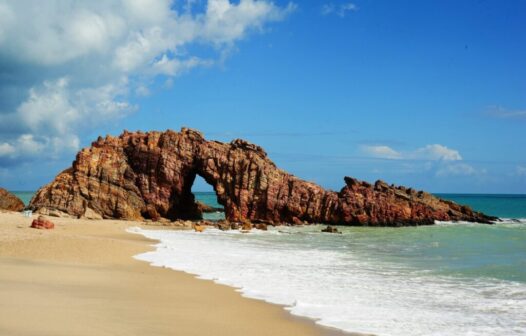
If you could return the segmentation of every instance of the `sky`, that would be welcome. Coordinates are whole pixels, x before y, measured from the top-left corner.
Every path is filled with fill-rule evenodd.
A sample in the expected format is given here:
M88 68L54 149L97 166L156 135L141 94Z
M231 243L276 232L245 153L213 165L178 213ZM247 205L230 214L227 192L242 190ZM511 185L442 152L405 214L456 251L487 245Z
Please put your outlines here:
M182 0L75 1L0 1L0 186L12 190L34 190L49 182L75 159L75 153L102 134L118 135L124 130L162 130L189 127L202 131L207 139L226 141L242 138L262 146L277 165L297 176L337 191L343 187L345 175L373 182L377 179L438 193L526 193L526 1L352 1ZM201 180L194 185L194 190L212 190Z

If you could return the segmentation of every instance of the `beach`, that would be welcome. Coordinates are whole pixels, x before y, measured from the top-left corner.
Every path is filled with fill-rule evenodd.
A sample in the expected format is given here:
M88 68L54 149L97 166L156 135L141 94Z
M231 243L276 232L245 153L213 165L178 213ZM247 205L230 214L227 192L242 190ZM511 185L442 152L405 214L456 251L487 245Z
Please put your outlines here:
M204 280L200 280L191 275L165 268L153 267L145 262L134 259L133 256L151 250L155 242L140 235L125 232L127 228L141 226L142 222L104 220L86 220L49 217L55 224L55 230L39 230L29 228L32 219L13 212L0 212L0 316L0 334L7 335L343 335L339 331L319 326L311 320L293 317L283 307L243 297L232 288Z
M268 336L495 336L526 336L526 79L526 1L354 1L232 0L82 1L0 0L0 336Z

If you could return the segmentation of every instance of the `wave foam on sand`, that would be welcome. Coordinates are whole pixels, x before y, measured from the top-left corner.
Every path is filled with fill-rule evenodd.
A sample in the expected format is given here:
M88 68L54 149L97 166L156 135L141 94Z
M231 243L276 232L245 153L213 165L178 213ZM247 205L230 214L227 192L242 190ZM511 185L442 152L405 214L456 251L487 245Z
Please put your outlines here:
M245 296L283 305L293 314L315 319L319 324L351 332L373 333L379 335L492 335L496 334L521 335L526 329L526 283L492 279L465 279L454 277L432 275L424 271L407 268L399 264L381 263L374 259L350 253L347 245L348 234L333 236L286 228L282 231L274 230L266 232L259 231L249 234L241 234L235 231L223 232L212 228L203 233L187 231L152 231L135 228L129 230L160 241L155 251L139 254L136 258L150 263L154 266L166 267L191 273L199 277L237 288ZM332 246L326 244L329 238L335 242Z

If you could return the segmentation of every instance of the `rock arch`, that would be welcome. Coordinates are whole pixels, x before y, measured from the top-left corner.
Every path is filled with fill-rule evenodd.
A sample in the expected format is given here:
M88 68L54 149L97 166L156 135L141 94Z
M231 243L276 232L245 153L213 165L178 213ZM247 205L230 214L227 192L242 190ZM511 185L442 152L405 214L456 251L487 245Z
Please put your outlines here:
M345 186L338 192L326 190L314 183L302 180L276 167L261 147L239 139L226 143L206 140L200 132L185 128L178 132L125 132L118 137L100 137L88 148L82 149L77 155L72 167L59 174L54 181L40 189L30 203L30 207L36 211L57 210L76 216L128 219L158 218L185 219L199 218L201 214L190 188L198 174L214 188L219 203L224 206L227 221L262 221L270 223L325 223L355 225L407 225L430 224L437 220L459 220L489 222L492 218L452 202L441 200L427 193L390 185L379 180L373 185L349 177L345 177Z

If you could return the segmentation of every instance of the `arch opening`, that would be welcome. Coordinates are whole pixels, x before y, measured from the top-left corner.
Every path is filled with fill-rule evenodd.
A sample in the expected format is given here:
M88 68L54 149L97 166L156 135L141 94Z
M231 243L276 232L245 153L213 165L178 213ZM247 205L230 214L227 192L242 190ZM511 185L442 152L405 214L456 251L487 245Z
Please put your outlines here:
M194 196L195 202L200 211L202 219L207 220L214 221L225 220L225 213L224 206L219 203L218 197L212 185L208 183L205 179L198 174L196 174L193 182L191 186L191 194Z

